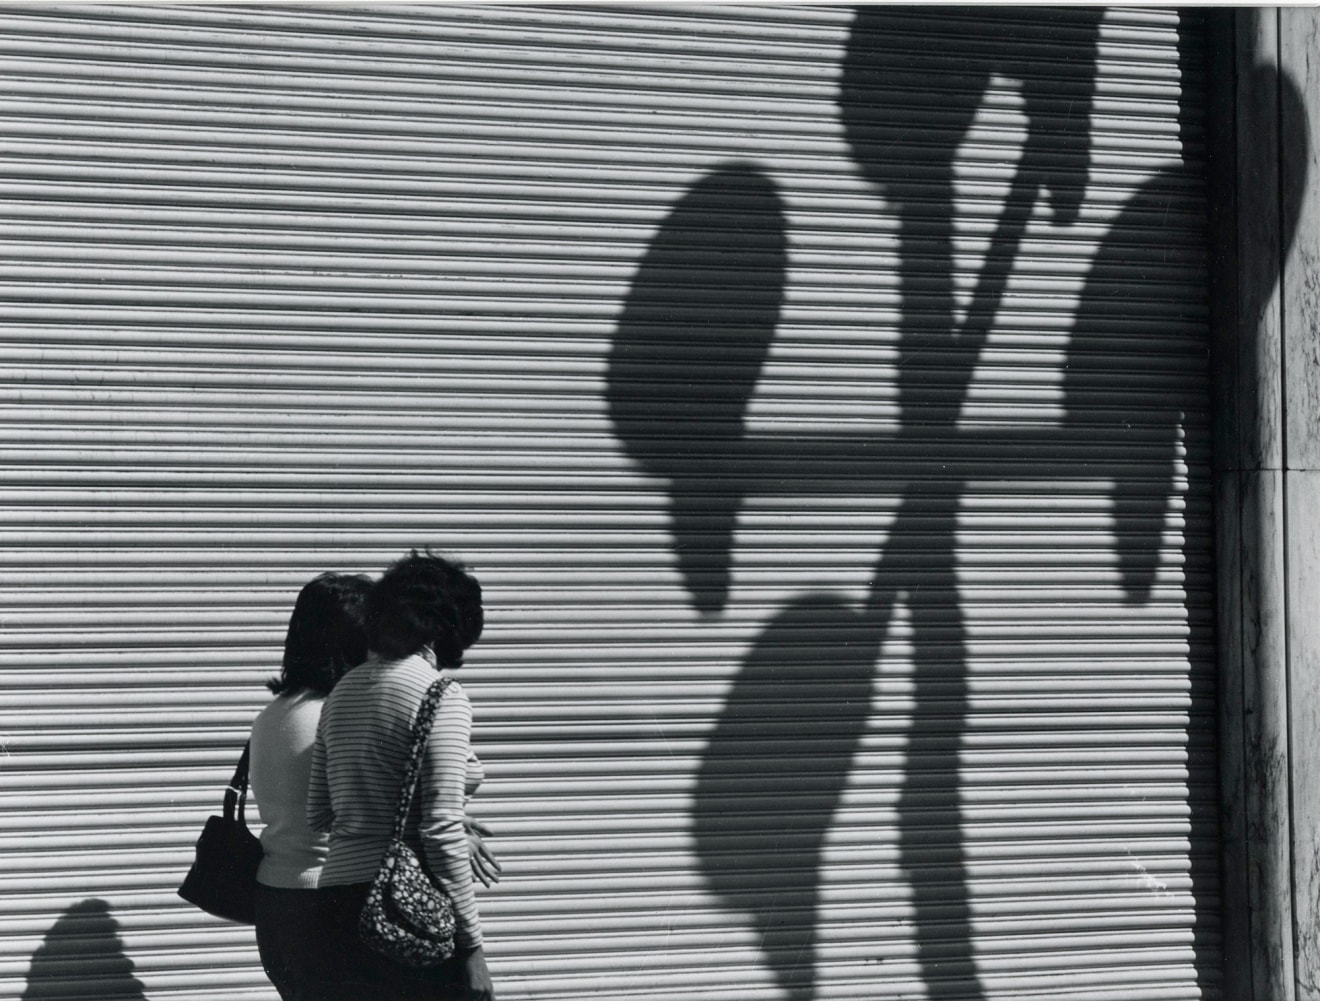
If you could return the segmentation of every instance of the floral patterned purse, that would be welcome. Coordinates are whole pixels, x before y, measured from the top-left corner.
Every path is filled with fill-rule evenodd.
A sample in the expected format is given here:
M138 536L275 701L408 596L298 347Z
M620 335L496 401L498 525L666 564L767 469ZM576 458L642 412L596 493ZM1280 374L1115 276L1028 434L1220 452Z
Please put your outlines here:
M422 702L413 728L411 752L403 780L390 843L368 893L358 924L359 936L370 948L397 963L415 968L425 968L439 965L451 957L454 951L455 915L450 897L430 878L416 852L403 841L406 822L419 776L424 751L438 704L451 679L442 679L431 686Z

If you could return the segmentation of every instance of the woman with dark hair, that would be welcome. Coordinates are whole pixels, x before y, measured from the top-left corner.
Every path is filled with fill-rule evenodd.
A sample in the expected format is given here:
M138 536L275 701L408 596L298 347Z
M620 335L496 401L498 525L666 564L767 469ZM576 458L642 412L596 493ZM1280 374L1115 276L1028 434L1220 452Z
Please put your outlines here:
M329 850L329 837L310 828L305 817L314 738L324 699L342 676L367 655L363 608L372 583L367 576L323 573L304 586L298 596L288 626L280 675L267 684L276 697L255 719L250 738L250 785L264 824L256 906L256 939L263 966L282 999L312 1001L317 993L310 985L321 977L316 888Z
M326 1001L493 1001L494 995L484 955L473 886L474 864L464 826L465 805L483 777L482 766L470 748L472 713L468 696L457 682L451 682L440 701L427 742L411 816L404 835L453 902L456 916L456 953L449 962L427 971L404 967L371 950L357 938L357 923L367 894L389 842L416 714L427 692L439 677L451 677L483 629L481 585L456 562L415 550L390 566L371 590L366 604L366 626L371 655L336 687L326 702L315 739L307 817L312 829L330 833L330 851L319 885L325 923L337 932L332 942L340 969L336 988L321 997Z

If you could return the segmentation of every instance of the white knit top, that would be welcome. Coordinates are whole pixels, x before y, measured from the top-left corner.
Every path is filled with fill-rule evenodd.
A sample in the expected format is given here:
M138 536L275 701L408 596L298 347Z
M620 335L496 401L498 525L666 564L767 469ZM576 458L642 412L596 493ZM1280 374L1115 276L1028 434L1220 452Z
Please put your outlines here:
M416 656L397 661L368 660L345 674L326 700L314 743L306 815L311 829L330 833L329 855L319 883L323 887L367 882L373 879L388 844L417 712L428 688L441 677L425 658ZM475 948L483 941L476 905L467 838L463 824L467 800L482 780L482 767L470 748L472 714L469 698L457 682L450 685L438 706L404 838L421 852L430 871L453 900L457 919L456 942L460 949Z
M329 836L311 830L306 819L307 794L313 754L313 743L324 699L320 695L302 690L275 697L257 717L251 731L249 781L264 827L260 836L263 854L257 877L261 884L278 888L315 889L328 853Z

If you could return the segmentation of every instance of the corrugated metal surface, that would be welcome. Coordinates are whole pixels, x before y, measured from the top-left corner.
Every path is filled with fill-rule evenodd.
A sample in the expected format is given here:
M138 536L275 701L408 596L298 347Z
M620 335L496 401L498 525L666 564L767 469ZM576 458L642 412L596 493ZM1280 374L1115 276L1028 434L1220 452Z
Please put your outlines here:
M1199 29L1173 11L771 8L251 7L7 6L0 14L0 736L0 997L270 999L249 930L212 922L173 895L263 694L297 587L321 569L377 570L409 546L428 543L465 556L486 585L489 630L466 669L489 778L480 798L508 876L481 900L501 999L1188 998L1216 995L1213 722Z

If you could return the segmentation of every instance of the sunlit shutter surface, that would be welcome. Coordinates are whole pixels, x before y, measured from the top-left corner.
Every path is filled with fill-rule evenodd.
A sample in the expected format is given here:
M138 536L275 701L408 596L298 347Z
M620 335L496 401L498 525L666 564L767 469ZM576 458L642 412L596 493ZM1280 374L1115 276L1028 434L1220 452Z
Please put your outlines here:
M485 585L488 628L464 670L488 777L473 810L495 828L506 879L479 898L499 996L506 1001L965 998L1171 999L1216 996L1216 891L1201 30L1173 10L1043 11L868 10L831 7L57 6L0 9L0 997L273 1000L248 928L219 923L174 896L275 670L293 596L319 570L376 571L413 545L460 554Z

